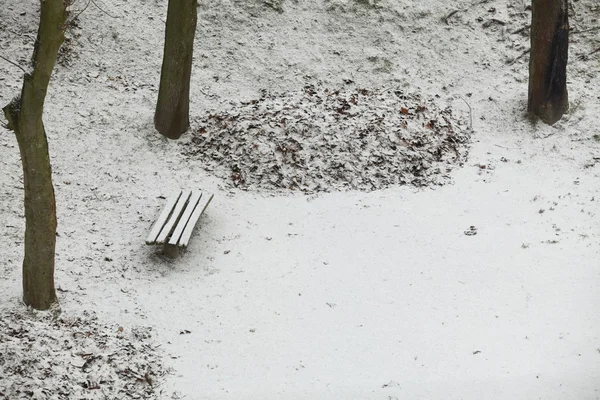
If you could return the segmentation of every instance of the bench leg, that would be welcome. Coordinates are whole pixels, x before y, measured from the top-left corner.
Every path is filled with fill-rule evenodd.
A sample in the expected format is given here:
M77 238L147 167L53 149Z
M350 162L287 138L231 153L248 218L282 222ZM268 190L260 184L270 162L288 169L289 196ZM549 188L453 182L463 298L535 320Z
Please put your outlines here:
M176 245L171 245L165 242L164 247L164 254L167 258L174 259L178 257L179 253L179 247Z

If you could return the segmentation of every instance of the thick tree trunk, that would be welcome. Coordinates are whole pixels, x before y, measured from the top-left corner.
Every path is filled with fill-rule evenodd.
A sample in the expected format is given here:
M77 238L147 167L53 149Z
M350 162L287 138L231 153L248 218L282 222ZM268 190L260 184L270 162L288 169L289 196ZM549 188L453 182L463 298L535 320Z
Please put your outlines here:
M197 20L197 0L169 0L167 16L164 51L158 99L154 120L156 129L163 135L171 139L177 139L189 128L189 94L194 38Z
M528 111L539 117L547 124L555 124L568 109L568 94L566 84L566 72L568 57L568 7L567 0L532 0L531 49L529 71L529 88Z
M24 176L24 204L26 221L25 242L25 252L23 264L23 278L24 302L34 308L42 310L48 309L57 299L54 284L54 269L56 230L56 215L55 202L47 140L42 118L45 97L58 52L64 38L64 30L66 19L64 0L42 0L41 5L40 23L33 54L33 72L25 73L21 95L3 108L9 127L15 132L21 154Z

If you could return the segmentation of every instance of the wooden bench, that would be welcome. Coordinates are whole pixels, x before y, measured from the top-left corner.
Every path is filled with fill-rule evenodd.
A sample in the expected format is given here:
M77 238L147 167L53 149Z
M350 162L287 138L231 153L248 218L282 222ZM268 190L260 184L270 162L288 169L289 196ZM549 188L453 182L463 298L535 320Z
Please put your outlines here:
M166 204L157 220L153 226L146 240L146 245L164 245L164 255L170 258L176 258L179 253L179 249L187 247L189 241L193 230L202 214L205 210L212 199L214 195L196 190L180 190L168 199Z

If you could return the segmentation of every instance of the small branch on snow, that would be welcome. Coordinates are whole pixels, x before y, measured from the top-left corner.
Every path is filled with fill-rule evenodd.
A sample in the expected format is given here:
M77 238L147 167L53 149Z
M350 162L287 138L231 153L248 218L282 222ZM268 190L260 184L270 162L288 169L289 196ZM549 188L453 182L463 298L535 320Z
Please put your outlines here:
M110 17L116 19L120 17L114 16L112 15L100 7L95 1L96 0L90 0L98 9Z
M491 0L481 0L477 2L476 2L468 7L463 9L457 9L452 11L447 15L446 16L441 18L442 21L448 25L450 25L449 24L448 20L457 13L463 11L468 11L470 8L483 4L487 3Z
M0 55L0 59L1 58L11 64L19 68L26 74L27 74L27 71L22 67L16 63L8 59L3 56Z
M112 18L116 18L115 19L120 18L112 15L99 6L94 0L89 0L83 9L74 17L69 20L73 21L79 17L89 6L91 4L92 4L102 12Z
M596 26L588 29L582 30L575 30L568 32L573 35L578 34L584 33L600 29L600 26Z
M554 131L556 132L553 132L549 134L542 136L538 136L538 138L545 139L555 135L558 131Z
M577 57L580 60L586 60L589 56L594 54L598 52L600 52L600 47L594 50L589 53L585 54L582 54Z
M528 29L530 29L531 25L529 23L521 28L511 32L509 33L513 34L517 34L522 32Z
M503 21L495 18L493 18L486 21L482 24L482 27L486 28L490 26L495 23L500 25L505 26L506 24L507 23Z
M522 148L520 147L509 147L496 144L494 144L494 146L505 149L510 150L519 150Z
M449 24L448 20L454 15L460 11L460 10L457 9L450 12L447 16L443 17L442 16L442 20L446 25L450 25Z
M530 48L529 48L525 50L521 53L521 54L514 58L512 61L508 62L508 65L512 65L518 60L524 56L524 55L529 54L530 50Z
M89 6L91 4L91 0L89 0L83 9L76 15L72 18L69 20L73 21L77 19Z
M588 56L596 53L600 51L600 47L596 49L589 53L588 52Z

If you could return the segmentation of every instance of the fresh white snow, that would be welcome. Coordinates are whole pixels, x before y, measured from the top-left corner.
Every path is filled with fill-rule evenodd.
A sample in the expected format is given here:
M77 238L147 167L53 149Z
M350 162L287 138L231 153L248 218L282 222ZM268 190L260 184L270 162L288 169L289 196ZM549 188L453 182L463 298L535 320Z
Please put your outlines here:
M505 0L473 1L346 0L248 1L223 0L200 3L191 96L192 130L205 115L260 97L262 88L274 92L301 90L305 85L318 83L337 91L353 81L349 89L393 87L428 97L439 95L439 109L449 106L457 117L468 121L471 106L474 131L468 160L450 173L452 183L439 187L394 186L382 190L302 194L298 192L243 191L206 171L201 161L184 155L192 135L175 142L162 138L152 127L162 55L166 0L95 0L103 11L90 4L71 33L70 49L52 78L44 119L52 158L58 215L56 278L63 318L70 320L93 311L102 332L122 326L126 337L138 329L152 328L152 346L171 373L157 380L154 398L219 399L595 399L600 397L600 214L600 148L599 53L589 54L600 45L600 9L594 0L572 1L570 62L568 74L571 111L553 127L530 121L526 115L529 37L521 29L529 23L528 2ZM21 304L20 270L23 251L22 175L17 143L11 131L0 129L0 313L32 318ZM173 262L164 259L143 242L169 194L181 188L201 188L216 194L191 240L187 252ZM24 65L30 55L37 27L37 0L25 0L0 7L0 54ZM0 104L6 104L20 90L21 70L0 61ZM0 389L15 383L15 376L0 376ZM102 398L100 391L90 391L85 398ZM86 4L77 0L73 7L80 11Z

